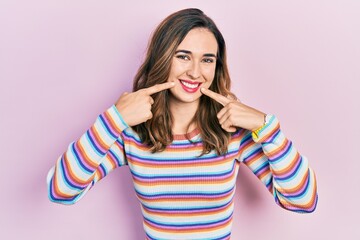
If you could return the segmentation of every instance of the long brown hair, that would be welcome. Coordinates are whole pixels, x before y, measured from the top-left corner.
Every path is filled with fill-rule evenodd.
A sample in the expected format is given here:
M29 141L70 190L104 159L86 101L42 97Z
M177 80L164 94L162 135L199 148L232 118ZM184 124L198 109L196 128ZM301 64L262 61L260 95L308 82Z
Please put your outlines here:
M207 16L199 9L190 8L178 11L172 14L163 20L155 30L149 43L146 57L134 78L133 91L149 87L156 84L165 83L169 76L172 60L177 48L189 31L195 28L205 28L214 34L218 45L218 49L215 73L214 79L209 89L224 96L233 95L230 91L230 78L226 61L226 49L225 42L221 33L216 26L212 19ZM151 152L156 152L164 150L173 140L172 129L172 118L168 102L168 89L152 95L154 102L152 106L153 118L143 123L132 127L139 135L143 143L151 147ZM223 106L203 94L200 99L199 108L192 121L199 129L203 143L203 148L202 155L210 152L215 149L218 155L226 154L230 136L231 134L222 129L216 116Z

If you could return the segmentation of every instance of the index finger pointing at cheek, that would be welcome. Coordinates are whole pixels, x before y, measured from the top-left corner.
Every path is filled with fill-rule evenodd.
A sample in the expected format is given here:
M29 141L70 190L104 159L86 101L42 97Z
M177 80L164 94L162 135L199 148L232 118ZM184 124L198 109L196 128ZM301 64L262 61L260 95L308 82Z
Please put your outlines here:
M148 94L151 95L164 90L171 88L175 86L175 82L165 82L167 83L157 84L151 87L145 89Z
M224 106L228 104L231 100L222 95L205 88L201 88L201 92L205 95L211 98L219 103Z

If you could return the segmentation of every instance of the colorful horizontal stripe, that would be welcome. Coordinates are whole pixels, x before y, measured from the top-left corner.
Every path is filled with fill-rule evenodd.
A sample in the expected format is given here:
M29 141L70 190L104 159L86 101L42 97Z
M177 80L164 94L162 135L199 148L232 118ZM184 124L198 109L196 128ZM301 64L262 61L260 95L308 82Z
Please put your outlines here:
M98 116L95 123L77 141L70 144L66 152L60 156L54 167L48 173L48 191L50 200L64 204L72 204L78 201L92 186L118 167L127 165L132 175L136 194L140 202L144 220L144 228L147 239L230 239L232 224L234 204L235 185L239 167L241 163L249 167L274 197L276 203L280 206L291 211L306 213L314 211L317 201L316 179L313 170L309 168L307 158L297 151L290 140L286 139L281 131L279 122L274 115L270 115L270 121L255 134L241 128L233 135L228 148L228 154L219 157L214 151L200 157L202 149L202 143L199 131L195 130L189 134L191 141L187 140L184 135L176 135L172 144L167 147L163 152L151 153L148 146L142 144L137 134L126 124L114 105Z

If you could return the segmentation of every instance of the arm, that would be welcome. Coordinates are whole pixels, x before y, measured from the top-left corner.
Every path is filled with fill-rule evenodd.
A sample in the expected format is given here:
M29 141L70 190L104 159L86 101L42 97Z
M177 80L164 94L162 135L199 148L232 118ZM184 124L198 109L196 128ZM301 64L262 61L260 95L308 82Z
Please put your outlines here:
M242 140L240 147L240 161L250 168L254 174L258 177L273 195L277 204L286 209L296 212L306 213L315 211L317 200L317 188L315 174L313 170L309 167L307 158L299 153L293 145L291 141L287 139L281 131L279 121L274 115L270 115L270 119L268 123L263 126L259 131L255 132L248 131Z
M99 116L93 126L82 135L80 139L70 144L66 152L58 158L56 165L49 171L47 178L49 199L52 201L65 204L72 204L78 201L94 184L100 180L116 167L127 164L124 153L124 143L120 135L127 128L144 122L152 117L151 106L154 102L150 95L174 87L175 83L170 82L156 85L130 93L125 93L118 99L116 103Z
M280 125L278 119L273 115L268 115L271 117L269 122L263 125L264 113L256 109L246 105L237 100L232 97L226 97L205 88L201 88L202 93L213 99L224 106L217 114L221 127L228 132L235 132L237 127L245 130L245 134L240 144L239 153L239 160L247 165L269 190L273 194L277 204L286 209L297 212L311 212L315 210L317 202L317 191L315 174L308 164L307 158L299 154L290 140L285 137L280 129Z
M48 196L51 201L64 204L72 204L78 201L94 184L100 180L115 168L127 164L123 152L123 142L120 136L121 132L128 127L116 107L113 104L109 109L99 115L94 124L76 141L69 144L67 151L62 154L58 159L54 167L51 168L47 176Z

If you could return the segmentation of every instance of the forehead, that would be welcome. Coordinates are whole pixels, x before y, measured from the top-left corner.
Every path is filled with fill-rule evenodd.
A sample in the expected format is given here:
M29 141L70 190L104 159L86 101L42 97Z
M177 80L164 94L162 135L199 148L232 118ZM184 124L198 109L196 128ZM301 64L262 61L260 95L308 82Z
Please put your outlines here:
M179 45L177 49L186 50L188 50L195 54L211 53L216 54L217 52L218 47L216 39L213 33L208 30L209 29L203 28L196 28L191 30L190 30L183 40Z

